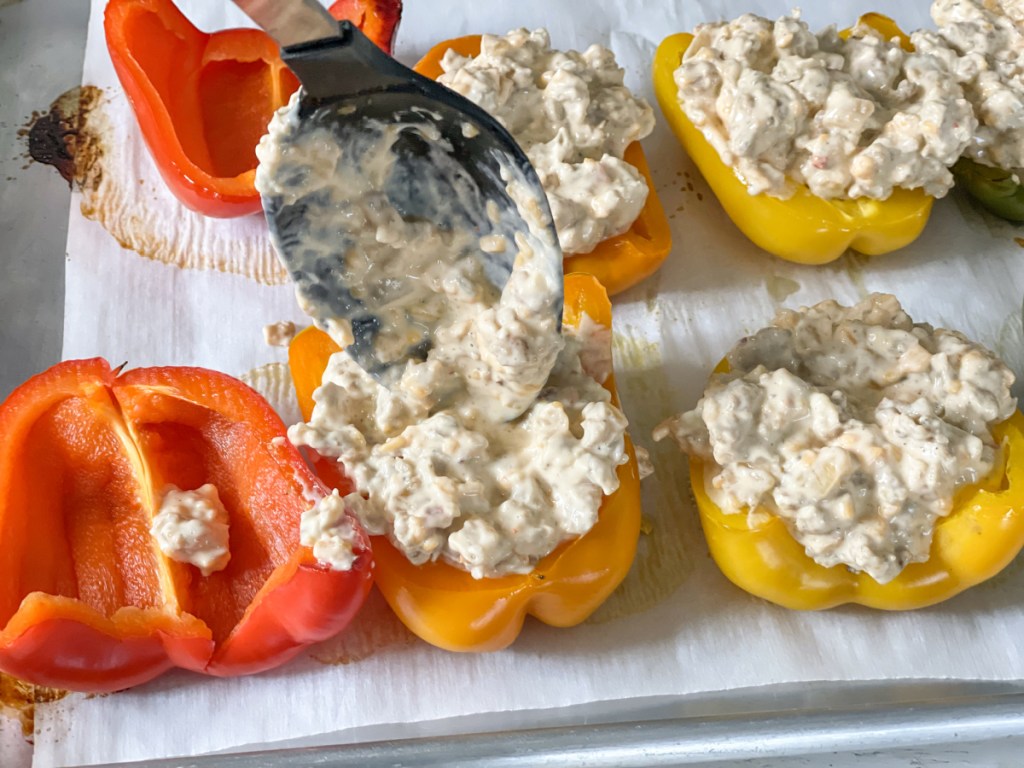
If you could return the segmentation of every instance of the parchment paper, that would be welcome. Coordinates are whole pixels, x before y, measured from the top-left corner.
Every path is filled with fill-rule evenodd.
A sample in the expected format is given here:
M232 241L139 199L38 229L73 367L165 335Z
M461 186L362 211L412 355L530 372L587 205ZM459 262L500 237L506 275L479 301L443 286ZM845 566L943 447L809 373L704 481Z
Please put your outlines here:
M926 232L911 248L873 260L850 255L830 266L807 269L760 253L732 226L654 108L660 123L644 145L673 230L675 249L661 272L615 302L615 351L618 382L635 441L651 448L657 474L644 482L644 512L650 528L628 581L588 624L567 631L530 622L511 650L485 656L443 653L410 637L376 597L347 633L275 673L224 681L176 672L135 690L102 697L72 696L38 709L35 766L136 760L288 743L323 743L405 736L435 729L458 731L550 724L560 711L610 716L656 698L803 681L933 678L1016 681L1024 679L1023 567L1019 560L998 578L938 607L896 615L851 608L819 613L788 612L748 596L726 582L708 556L689 495L684 458L672 446L650 444L650 431L661 418L695 404L711 366L742 335L763 326L778 309L833 297L849 303L875 289L896 292L916 320L958 328L1001 352L1019 376L1024 372L1021 323L1024 259L1019 230L980 214L956 196L938 202ZM111 140L104 161L103 193L116 201L97 211L96 190L72 202L68 246L65 357L101 355L133 364L199 364L238 374L284 357L261 343L262 324L301 316L270 257L259 217L227 222L203 219L178 206L164 189L143 145L107 57L101 23L103 0L94 0L83 80L104 88ZM658 40L702 21L753 11L774 17L789 10L786 1L534 0L506 3L463 0L407 0L396 55L410 65L434 42L467 33L546 25L559 48L607 44L627 71L627 82L653 101L648 68ZM844 26L866 10L888 11L907 29L928 25L927 2L862 1L809 3L804 15L815 28L833 21ZM206 29L245 23L226 3L179 2L188 15ZM82 215L81 204L105 226Z

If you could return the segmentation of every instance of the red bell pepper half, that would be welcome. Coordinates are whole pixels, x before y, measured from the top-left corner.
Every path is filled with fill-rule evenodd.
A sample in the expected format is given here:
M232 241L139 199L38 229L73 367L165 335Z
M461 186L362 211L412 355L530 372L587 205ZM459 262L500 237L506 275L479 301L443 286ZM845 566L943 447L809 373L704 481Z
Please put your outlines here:
M86 691L112 691L144 682L175 666L215 675L251 674L281 664L307 645L337 634L358 611L371 585L371 557L368 540L357 525L356 560L350 571L334 571L317 563L309 549L299 544L299 517L327 492L285 437L284 425L266 402L244 384L224 374L197 368L149 368L120 373L100 359L64 362L22 384L0 407L0 670L35 684ZM203 577L197 567L165 557L148 531L167 485L193 490L206 483L214 484L229 515L230 560L224 569Z
M184 205L207 216L234 217L260 211L260 199L254 185L256 161L255 148L274 111L285 104L299 83L281 60L276 42L260 30L239 28L207 33L196 28L170 0L109 0L105 9L104 26L109 55L139 123L141 133L167 186ZM401 0L338 0L329 10L335 18L352 20L386 52L390 53L402 7Z

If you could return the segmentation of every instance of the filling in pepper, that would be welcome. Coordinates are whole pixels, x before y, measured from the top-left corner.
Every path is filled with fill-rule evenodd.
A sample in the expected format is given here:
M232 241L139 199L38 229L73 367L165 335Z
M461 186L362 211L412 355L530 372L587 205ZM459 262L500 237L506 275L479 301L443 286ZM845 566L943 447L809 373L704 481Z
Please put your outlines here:
M908 563L927 561L936 519L950 513L956 489L983 480L993 469L998 449L990 428L1014 414L1017 401L1009 394L1014 375L994 354L956 332L913 323L893 296L876 294L848 309L831 300L799 311L783 310L770 327L740 341L728 355L729 371L713 375L696 409L665 421L654 433L657 440L671 435L684 451L709 462L704 481L708 495L724 512L779 516L810 557L826 567L843 564L884 584L896 577Z
M276 115L261 146L257 184L262 193L312 201L318 233L309 235L308 272L315 274L341 258L355 292L398 283L412 273L423 277L406 293L397 294L381 313L379 344L405 343L426 325L434 327L428 354L389 371L380 383L342 351L330 358L310 421L289 429L290 440L340 462L357 491L341 499L373 534L384 534L416 564L442 558L480 577L526 572L564 540L584 534L595 524L602 497L618 489L617 467L627 461L624 437L626 421L606 390L582 366L593 363L598 377L607 375L611 338L582 322L582 335L562 335L555 309L562 291L561 255L544 251L525 231L500 242L453 217L443 228L431 220L403 218L391 196L412 193L393 158L394 126L379 125L357 144L344 147L327 130L297 130L297 100ZM501 292L483 274L488 252L515 247L518 257ZM351 327L329 321L327 330L341 347L351 342ZM422 181L414 186L417 199L452 193ZM326 515L318 510L304 525L303 536L316 540L315 522ZM537 211L521 210L528 223Z
M154 516L150 531L163 553L175 561L194 565L205 576L225 568L230 559L229 538L229 514L221 502L216 486L207 483L194 490L185 491L171 485L165 490L158 513Z
M1024 2L1017 0L935 0L931 9L932 18L939 27L937 32L923 32L916 42L920 50L946 59L946 64L974 108L979 124L963 155L982 164L1017 172L1018 180L1024 179L1024 101Z
M680 102L688 118L744 182L750 193L789 198L797 185L805 185L820 198L888 198L895 188L924 189L927 194L941 198L954 183L949 169L971 140L977 120L944 55L903 50L898 40L889 40L867 25L857 25L846 40L832 26L815 36L796 13L774 22L748 13L733 21L699 25L675 75ZM911 36L915 46L921 33Z
M480 55L467 58L450 49L440 63L444 72L437 80L481 106L505 126L523 148L537 172L546 192L564 254L589 253L601 241L628 231L647 201L648 185L638 170L623 159L626 146L651 134L654 124L653 109L623 85L624 74L610 50L595 44L583 52L551 50L548 31L517 29L504 36L482 35Z

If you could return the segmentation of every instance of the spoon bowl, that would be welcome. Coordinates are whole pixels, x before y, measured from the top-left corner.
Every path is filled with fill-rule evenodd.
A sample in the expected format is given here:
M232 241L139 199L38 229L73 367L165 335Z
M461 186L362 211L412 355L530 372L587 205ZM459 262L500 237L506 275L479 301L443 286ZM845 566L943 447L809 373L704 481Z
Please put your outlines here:
M263 175L261 192L272 241L294 283L300 307L342 344L359 365L382 381L410 359L423 359L433 344L433 332L452 290L465 291L466 285L451 287L451 273L467 281L476 274L492 289L489 301L497 301L522 246L544 255L561 286L562 257L544 190L526 155L503 126L474 103L402 65L383 53L349 21L335 22L316 2L271 3L235 0L283 45L282 58L303 84L286 131L275 134L281 161ZM563 299L560 288L552 294L550 311L560 319ZM277 13L289 7L288 27L283 29ZM295 43L296 36L331 35ZM436 263L439 251L445 251L444 263Z

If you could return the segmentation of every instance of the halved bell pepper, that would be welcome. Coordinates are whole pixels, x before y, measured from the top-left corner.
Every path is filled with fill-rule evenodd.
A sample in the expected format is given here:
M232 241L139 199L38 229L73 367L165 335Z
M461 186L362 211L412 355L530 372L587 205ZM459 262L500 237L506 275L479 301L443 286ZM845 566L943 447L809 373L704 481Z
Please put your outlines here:
M563 273L581 272L595 275L610 295L615 295L631 287L656 272L671 250L671 229L656 191L641 144L634 142L626 148L624 159L638 170L644 178L649 190L646 202L637 219L625 233L603 240L590 253L565 256ZM429 50L414 68L419 73L436 80L442 73L441 61L446 51L452 50L464 56L477 56L480 51L481 35L470 35L441 42Z
M957 185L965 190L981 206L995 215L1012 222L1024 222L1024 182L1017 173L981 164L962 157L952 168Z
M928 561L908 564L894 580L882 585L865 573L856 573L841 565L826 568L809 557L779 517L769 514L753 526L745 513L727 514L711 500L705 489L703 460L694 457L689 460L691 483L710 553L723 574L738 587L756 596L790 609L815 610L851 603L887 610L909 610L939 603L998 574L1024 547L1024 414L1018 412L992 430L998 444L1002 445L1000 460L990 475L979 483L959 489L951 513L936 522ZM729 370L724 363L716 371Z
M742 179L722 161L718 153L686 116L680 104L674 74L694 37L689 33L669 35L656 49L653 65L653 80L656 97L674 133L700 171L732 221L752 242L773 255L798 263L821 264L833 261L850 248L867 255L881 255L906 246L918 237L928 220L933 200L921 190L896 189L888 199L880 201L865 198L827 200L814 196L806 186L799 186L791 198L783 200L765 194L751 195ZM891 37L899 37L903 46L909 48L909 41L888 17L868 13L859 20Z
M255 148L274 111L285 104L299 82L281 61L277 44L261 30L237 28L207 33L196 28L170 0L109 0L105 9L104 26L109 55L136 115L144 139L167 186L184 205L207 216L230 217L254 213L262 208L254 184L256 164ZM329 9L336 18L367 24L366 34L389 53L401 10L401 0L340 0Z
M371 537L375 560L375 581L382 595L403 623L423 640L449 651L493 651L507 647L517 638L527 613L552 626L567 627L581 623L597 609L627 575L634 557L640 530L640 496L639 477L633 448L627 436L628 463L618 468L619 490L604 499L597 523L586 535L564 543L537 564L532 573L476 580L467 572L441 561L415 566L383 536ZM324 332L308 328L293 339L289 361L305 419L311 418L313 392L319 385L330 354L338 349ZM571 274L565 277L564 323L575 326L584 312L597 322L610 328L611 306L604 288L591 275ZM340 482L344 492L351 487L332 461L321 459L315 463L325 482ZM613 378L605 383L617 405Z
M369 541L357 526L356 562L350 571L334 571L317 563L310 550L299 543L299 517L327 491L285 436L284 425L266 402L244 384L224 374L196 368L147 368L121 373L100 359L63 362L21 385L0 408L0 670L35 684L84 691L113 691L141 683L174 666L215 675L248 674L281 664L307 645L337 634L359 609L372 583ZM148 531L168 485L189 490L213 483L229 515L229 563L205 578L195 566L168 559Z

